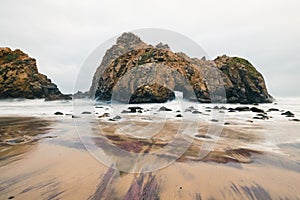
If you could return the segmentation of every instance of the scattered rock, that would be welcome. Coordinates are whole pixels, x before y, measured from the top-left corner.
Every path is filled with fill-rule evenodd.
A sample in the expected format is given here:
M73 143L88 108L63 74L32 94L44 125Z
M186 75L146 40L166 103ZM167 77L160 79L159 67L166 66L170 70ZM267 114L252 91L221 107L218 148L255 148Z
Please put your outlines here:
M250 111L250 108L248 107L236 107L234 110L241 112L244 111Z
M193 114L201 114L201 112L197 110L192 111Z
M58 111L53 114L55 115L65 115L61 112Z
M210 120L213 122L218 122L220 120L215 119Z
M172 111L172 109L170 109L164 106L163 106L161 107L160 107L159 111Z
M109 119L109 121L116 121L121 119L121 116L118 116L118 115L114 117Z
M78 116L72 115L72 118L80 118L80 116Z
M117 120L121 119L121 116L118 115L113 118L113 119Z
M134 107L128 107L128 109L129 109L131 113L137 113L135 112L140 111L144 108L136 106Z
M292 112L288 111L287 111L283 113L281 113L281 115L285 115L287 117L294 117L294 114Z
M102 118L109 117L109 113L105 113L99 116L98 117L98 118Z
M253 107L249 109L253 112L260 113L264 113L264 110L260 109L256 107Z
M278 111L280 110L275 108L270 108L270 110L269 108L267 112Z
M248 120L245 122L253 123L253 121L252 120Z
M177 114L176 117L184 117L180 114Z
M225 122L224 125L230 125L230 123L229 122Z
M300 120L298 119L291 119L290 121L300 122Z
M128 110L124 110L120 113L132 113L132 112Z
M87 115L92 114L92 113L88 111L85 111L80 114L86 114Z
M254 119L267 120L269 119L269 117L263 114L257 114L257 116L255 117L252 118Z

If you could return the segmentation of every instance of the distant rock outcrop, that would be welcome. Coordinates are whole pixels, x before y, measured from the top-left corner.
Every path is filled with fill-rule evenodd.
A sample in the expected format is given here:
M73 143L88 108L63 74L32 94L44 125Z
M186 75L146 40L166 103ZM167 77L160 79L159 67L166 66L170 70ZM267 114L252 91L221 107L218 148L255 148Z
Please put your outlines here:
M211 60L192 58L183 53L175 53L171 51L169 46L161 43L155 46L145 44L138 36L131 33L123 33L117 40L117 44L108 50L105 55L93 78L93 84L89 92L100 100L115 100L127 103L141 103L164 102L175 99L174 91L182 91L184 99L195 100L206 103L211 102L246 103L258 103L271 102L272 98L267 91L263 76L246 60L241 58L224 56Z
M73 98L76 99L82 99L89 98L89 91L84 92L80 91L77 91L77 92L73 94Z
M9 98L26 98L30 99L39 98L44 98L48 100L70 99L71 98L67 95L62 94L54 83L44 75L39 73L36 64L36 60L30 57L19 49L13 51L9 48L0 48L0 99Z

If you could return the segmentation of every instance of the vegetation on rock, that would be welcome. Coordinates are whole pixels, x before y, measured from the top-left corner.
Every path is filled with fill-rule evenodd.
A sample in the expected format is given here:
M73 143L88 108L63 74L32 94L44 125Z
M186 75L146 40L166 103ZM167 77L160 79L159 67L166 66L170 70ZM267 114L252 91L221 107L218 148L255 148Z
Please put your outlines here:
M62 94L54 83L44 75L39 73L37 68L35 59L30 57L19 49L13 51L9 48L0 48L0 99L9 98L26 98L30 99L39 98L44 98L47 100L70 99L70 97Z
M166 90L157 91L157 84L172 91L182 91L184 99L195 100L202 102L217 102L240 103L257 103L272 102L272 97L268 94L263 76L259 73L251 63L245 59L236 57L221 56L212 61L204 59L191 58L183 53L175 53L171 51L168 45L159 44L155 46L145 44L139 37L131 33L125 33L117 39L117 44L107 51L100 66L98 68L94 76L93 83L90 92L94 92L96 98L100 100L109 100L113 99L123 102L132 103L136 102L143 103L158 102L154 99L160 99L160 102L165 102L173 99L172 95L166 95ZM147 92L140 89L147 87ZM131 95L134 96L135 101L132 101Z

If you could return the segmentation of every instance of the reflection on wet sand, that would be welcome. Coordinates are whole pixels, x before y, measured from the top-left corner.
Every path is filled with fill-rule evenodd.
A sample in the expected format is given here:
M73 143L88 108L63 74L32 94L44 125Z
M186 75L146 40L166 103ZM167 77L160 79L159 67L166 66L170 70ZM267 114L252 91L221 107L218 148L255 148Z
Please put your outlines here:
M10 162L15 161L21 159L24 154L35 149L35 145L25 145L28 144L33 144L39 140L49 136L43 136L39 134L45 134L50 131L50 127L51 121L43 119L31 117L0 117L0 157L1 159L0 166L6 165Z
M97 152L100 148L107 156L115 156L115 166L106 166L97 160L83 148L75 131L72 119L63 119L50 122L47 127L38 129L35 125L34 129L47 130L47 136L58 136L54 138L46 138L32 143L14 146L13 152L24 152L11 154L9 150L1 152L0 169L0 199L12 198L17 199L127 199L238 199L299 199L300 177L300 167L297 143L291 146L287 144L282 146L285 153L293 152L292 160L284 154L280 154L265 150L260 145L266 140L259 130L266 129L263 125L235 126L225 126L212 151L200 158L199 153L204 143L214 142L214 136L205 134L208 127L207 123L198 124L197 132L183 136L191 142L185 152L178 158L176 152L169 151L161 160L176 159L171 164L153 172L145 173L147 166L140 166L140 173L129 173L125 171L119 171L116 167L127 162L129 168L133 166L126 161L128 153L133 153L138 155L151 152L156 152L170 143L176 135L174 131L179 127L184 128L185 124L180 124L175 120L167 121L161 129L152 138L136 137L128 133L131 128L126 129L126 135L120 129L120 124L112 122L96 121L83 123L82 127L86 132L81 139L93 143L93 148L88 150ZM123 120L124 125L137 124L141 126L147 126L145 122ZM124 153L118 154L119 149L123 149ZM13 123L9 128L13 130Z

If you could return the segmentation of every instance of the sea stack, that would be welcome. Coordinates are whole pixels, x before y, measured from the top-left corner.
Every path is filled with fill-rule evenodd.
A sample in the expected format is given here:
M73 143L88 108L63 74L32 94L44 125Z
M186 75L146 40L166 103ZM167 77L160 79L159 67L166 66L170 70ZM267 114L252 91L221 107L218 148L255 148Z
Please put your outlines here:
M223 103L267 103L272 102L272 98L269 94L263 77L250 62L243 58L224 56L218 57L214 60L191 58L187 55L181 52L177 53L171 51L168 45L160 43L155 46L149 45L142 41L138 36L131 33L124 33L117 39L117 43L107 51L93 78L93 84L90 90L90 94L99 100L115 100L126 103L160 103L172 100L174 99L174 91L179 91L183 92L183 98L190 100L196 100L200 102L207 103L219 101ZM219 97L212 100L213 95Z
M46 98L44 99L49 100L72 99L67 95L62 94L54 83L46 76L38 72L38 70L35 59L30 57L19 49L13 50L9 48L0 48L0 99L11 98L25 98L29 99L42 98Z

